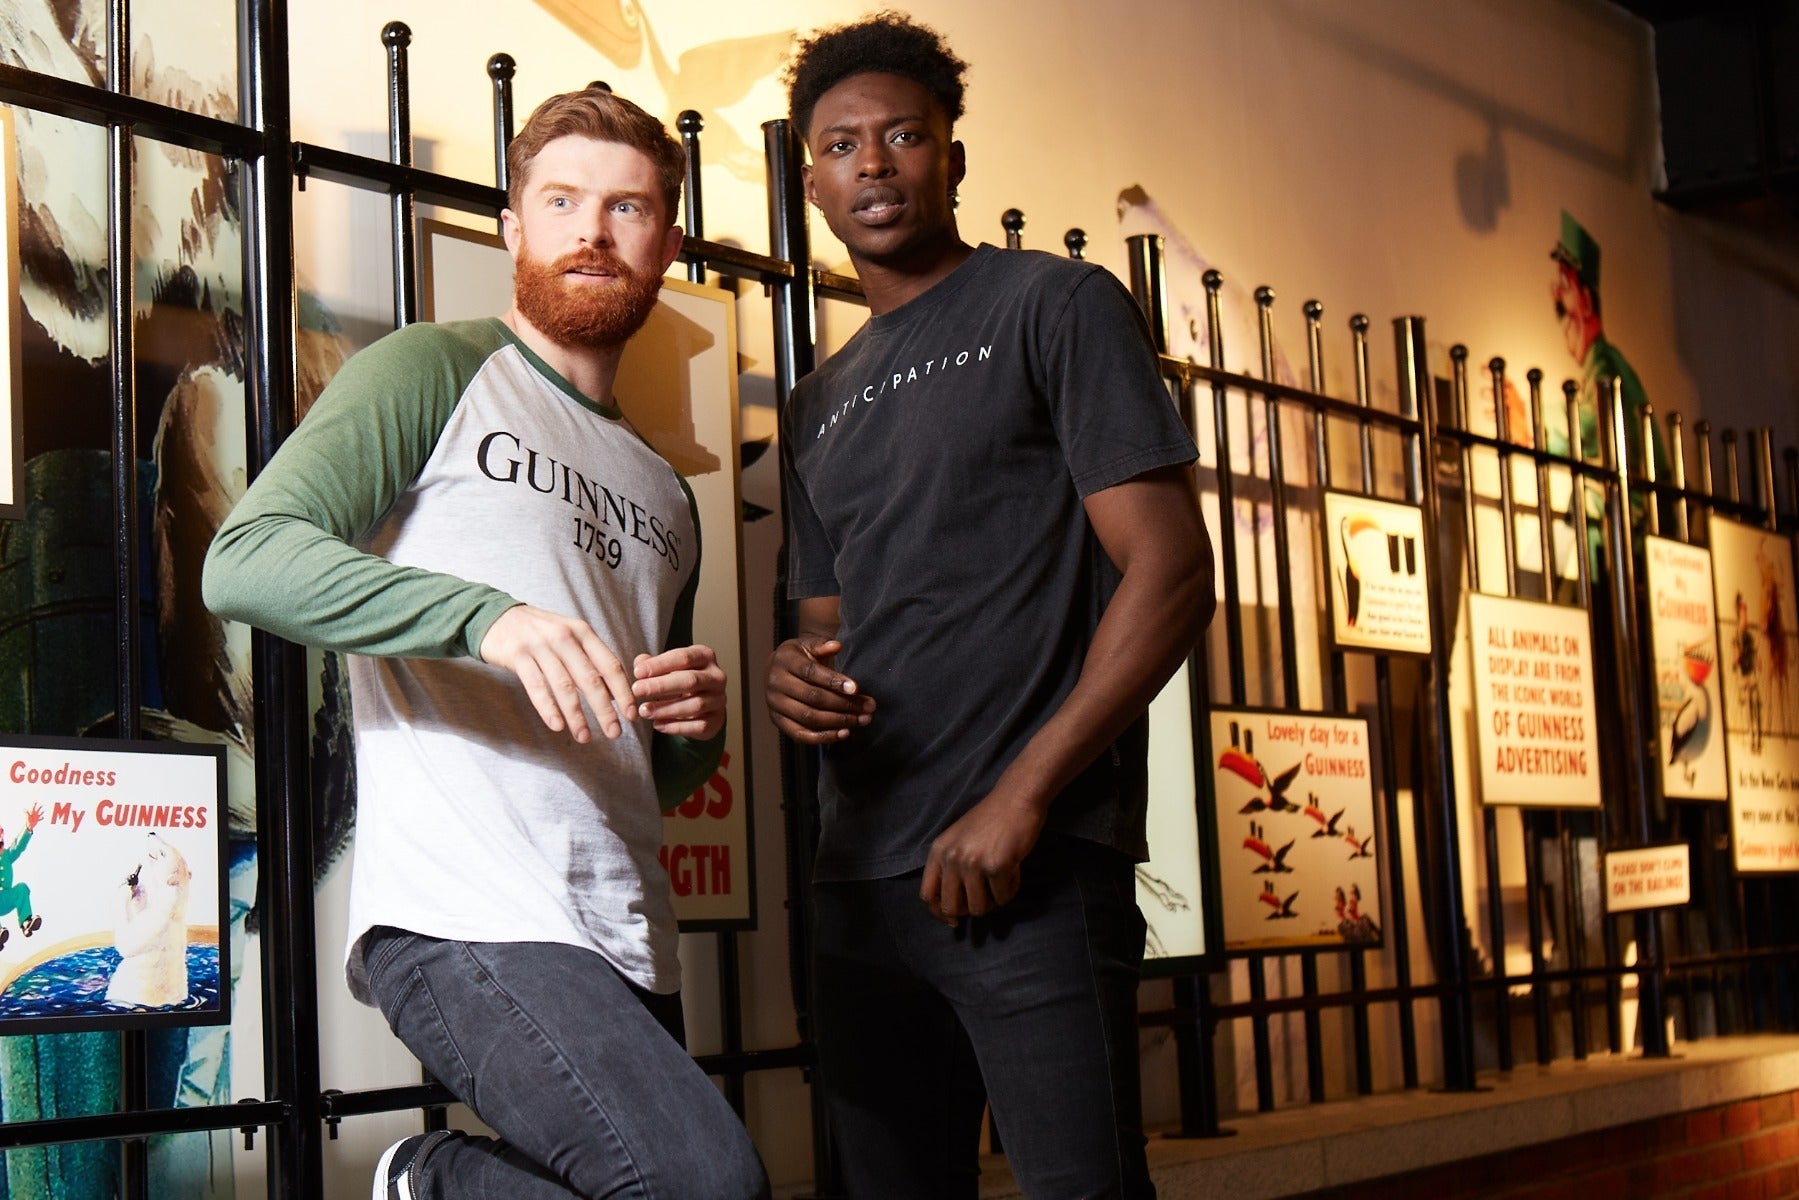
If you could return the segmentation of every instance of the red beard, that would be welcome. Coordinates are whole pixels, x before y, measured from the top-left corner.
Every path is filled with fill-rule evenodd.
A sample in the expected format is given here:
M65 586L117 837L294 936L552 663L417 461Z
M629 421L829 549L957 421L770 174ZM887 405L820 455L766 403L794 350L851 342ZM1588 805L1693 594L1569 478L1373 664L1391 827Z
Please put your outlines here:
M527 321L555 343L604 349L621 346L644 324L654 307L661 284L661 277L639 274L610 252L594 249L570 252L550 263L537 258L522 243L515 265L515 307ZM568 271L584 269L607 271L614 279L603 283L579 283L565 277Z

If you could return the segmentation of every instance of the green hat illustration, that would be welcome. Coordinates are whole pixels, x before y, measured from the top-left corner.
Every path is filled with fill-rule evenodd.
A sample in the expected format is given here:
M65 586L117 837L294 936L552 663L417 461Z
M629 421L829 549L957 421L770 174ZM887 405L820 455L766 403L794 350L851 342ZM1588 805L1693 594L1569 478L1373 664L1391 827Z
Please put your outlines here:
M1597 295L1600 271L1600 251L1597 242L1565 209L1561 214L1561 235L1559 244L1551 251L1551 257L1569 267L1590 294Z

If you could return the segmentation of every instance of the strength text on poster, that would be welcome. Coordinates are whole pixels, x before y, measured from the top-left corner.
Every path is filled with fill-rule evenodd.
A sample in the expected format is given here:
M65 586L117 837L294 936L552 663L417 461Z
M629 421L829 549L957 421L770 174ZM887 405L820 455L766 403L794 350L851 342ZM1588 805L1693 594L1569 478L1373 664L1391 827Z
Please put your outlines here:
M1560 807L1596 807L1601 803L1600 768L1594 701L1590 627L1586 610L1476 593L1469 598L1482 799L1484 803Z
M1799 871L1799 691L1792 676L1799 667L1799 629L1795 621L1793 547L1789 539L1766 530L1713 516L1709 522L1721 651L1725 660L1721 670L1730 787L1733 864L1739 872Z
M1210 724L1222 916L1226 949L1377 945L1381 943L1380 862L1367 721L1355 717L1249 709L1213 709Z
M219 747L121 741L0 737L0 971L0 1034L227 1023L229 1015L228 939L220 933L225 899L224 749Z

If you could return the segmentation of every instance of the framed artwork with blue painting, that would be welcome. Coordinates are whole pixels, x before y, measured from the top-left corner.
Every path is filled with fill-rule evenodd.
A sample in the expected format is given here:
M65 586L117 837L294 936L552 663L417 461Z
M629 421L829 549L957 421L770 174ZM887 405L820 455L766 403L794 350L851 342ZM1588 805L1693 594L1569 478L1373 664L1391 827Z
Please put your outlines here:
M223 747L156 742L0 736L0 1035L226 1024L230 1014L226 882L225 753Z

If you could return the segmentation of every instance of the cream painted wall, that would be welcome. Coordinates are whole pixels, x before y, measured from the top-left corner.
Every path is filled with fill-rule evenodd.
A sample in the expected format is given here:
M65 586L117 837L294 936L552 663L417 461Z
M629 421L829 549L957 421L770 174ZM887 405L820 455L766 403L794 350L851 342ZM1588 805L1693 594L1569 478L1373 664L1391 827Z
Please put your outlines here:
M1026 211L1026 245L1055 249L1070 225L1090 232L1089 258L1122 270L1116 198L1138 184L1202 257L1225 272L1239 297L1262 282L1278 289L1277 330L1294 362L1304 361L1300 302L1314 296L1326 304L1328 383L1339 395L1349 391L1343 322L1356 310L1374 317L1377 394L1391 398L1390 317L1422 312L1438 351L1454 340L1559 378L1572 369L1549 304L1550 260L1564 206L1602 243L1607 332L1632 360L1653 403L1726 426L1773 422L1781 446L1799 441L1792 331L1799 323L1795 254L1655 204L1656 104L1648 27L1599 0L1224 0L1013 3L919 0L913 14L941 28L971 65L968 115L958 128L971 164L960 207L965 235L997 241L1004 208ZM481 181L493 178L487 56L502 49L516 57L519 119L543 96L601 78L671 121L682 107L706 106L707 236L767 248L758 123L784 112L784 97L750 44L723 43L857 16L862 6L830 0L589 0L616 33L614 59L578 39L533 0L315 0L290 6L295 137L379 157L387 145L381 25L394 18L411 25L412 115L419 165ZM300 273L361 344L390 322L385 201L316 182L298 200ZM746 1008L750 1046L790 1044L775 740L757 713L754 734L762 932L742 938L751 989ZM373 1014L352 1008L337 981L342 919L329 896L319 914L327 1087L406 1081L409 1068ZM810 1167L805 1091L796 1071L751 1077L749 1123L778 1183L802 1180ZM770 428L767 305L752 287L740 311L748 429ZM327 1154L344 1195L402 1119L349 1121ZM711 938L687 939L690 1019L698 1051L716 1039ZM747 596L764 605L778 533L770 520L746 528ZM1146 1041L1151 1118L1174 1114L1168 1047ZM1346 1026L1327 1019L1330 1088L1341 1095L1348 1070ZM1377 1081L1396 1085L1391 1023L1376 1013ZM1283 1038L1279 1070L1284 1094L1303 1095L1303 1064ZM770 503L772 454L745 474L745 497ZM858 310L830 307L821 326L833 345L855 328ZM1247 1032L1225 1029L1220 1058L1246 1066ZM816 221L817 259L838 268L845 256ZM1434 1071L1428 1010L1420 1008L1427 1077ZM768 634L752 609L751 660ZM1245 1101L1248 1070L1222 1096ZM1252 347L1236 345L1231 366L1250 363ZM1151 984L1145 1003L1166 1000L1166 985Z

